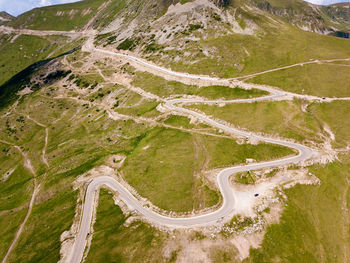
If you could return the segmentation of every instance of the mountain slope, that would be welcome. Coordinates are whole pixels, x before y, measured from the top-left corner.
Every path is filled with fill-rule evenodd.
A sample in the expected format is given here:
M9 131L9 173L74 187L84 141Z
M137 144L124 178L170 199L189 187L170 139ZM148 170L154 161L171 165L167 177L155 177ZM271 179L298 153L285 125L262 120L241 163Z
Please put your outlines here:
M349 21L350 13L349 4L343 4L324 6L319 6L308 3L301 0L275 1L277 0L251 0L251 2L261 9L274 15L278 16L291 23L305 30L325 34L330 34L349 38L348 34L350 30L350 19ZM341 31L345 35L341 36Z
M5 24L14 19L14 17L9 14L5 12L0 12L0 25Z
M145 211L150 209L168 216L192 216L217 210L223 202L215 176L226 167L251 165L266 160L275 161L296 154L291 149L257 140L252 134L265 138L301 144L320 152L309 161L301 164L237 173L230 177L230 184L235 190L235 207L241 213L231 218L219 218L213 227L174 229L146 221L134 208L127 207L118 194L107 189L101 190L92 225L88 230L88 244L85 249L86 262L212 262L301 262L348 262L350 258L349 186L350 176L349 150L350 146L350 102L336 97L350 97L350 40L332 36L339 31L346 33L348 22L347 4L319 7L296 0L192 0L93 0L86 0L77 3L38 8L6 22L6 26L19 29L0 32L0 259L8 254L7 262L66 262L78 233L86 190L95 177L109 176L117 180L137 198ZM227 127L242 130L248 137L227 132ZM63 34L44 30L75 30L81 33ZM168 107L175 98L174 106L183 108L184 112ZM33 210L27 209L33 197ZM225 100L241 99L233 104ZM27 27L38 31L20 30ZM202 122L210 117L213 122Z
M96 29L101 29L108 25L108 23L119 17L121 19L119 12L123 11L123 18L127 17L130 22L139 15L149 21L163 14L166 9L172 4L178 3L180 1L162 0L155 4L154 1L144 1L141 3L134 0L112 0L108 1L98 0L94 1L90 0L85 0L81 2L37 8L25 13L14 19L4 14L5 20L14 20L8 24L13 27L46 30L80 30L86 27L92 27ZM325 34L332 34L337 36L346 37L350 29L350 13L349 4L340 4L325 6L319 6L308 3L301 0L290 0L286 1L274 0L249 0L248 2L264 11L280 17L289 22L305 30ZM243 8L247 5L246 1L213 0L213 3L220 7L228 7Z
M131 19L125 19L128 9L123 10L113 22L101 31L100 35L96 37L95 43L100 46L133 51L148 59L179 71L185 71L198 74L212 74L223 77L236 77L287 65L304 62L313 59L342 58L350 56L348 47L349 41L345 39L338 39L302 30L279 17L264 11L244 1L240 2L236 1L226 8L219 8L209 1L196 0L196 1L173 5L162 16L151 19L149 23L144 23L144 17L145 10L141 10L138 16Z
M107 1L103 0L85 0L79 2L36 8L21 15L12 21L9 25L16 28L24 28L42 30L82 30L85 28L103 28L117 16L121 10L126 11L129 19L138 15L141 10L149 12L149 15L154 14L155 16L159 14L172 3L172 0L162 0L156 4L152 1L148 0L140 2L135 0L111 0Z

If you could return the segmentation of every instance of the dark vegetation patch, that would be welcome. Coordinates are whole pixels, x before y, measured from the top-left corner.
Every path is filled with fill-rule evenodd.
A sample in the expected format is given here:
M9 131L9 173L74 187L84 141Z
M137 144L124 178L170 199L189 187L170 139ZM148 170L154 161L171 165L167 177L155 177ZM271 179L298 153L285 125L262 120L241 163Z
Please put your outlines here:
M336 31L332 33L330 33L330 35L338 37L345 38L349 39L350 37L350 33L348 32Z
M130 38L126 39L118 45L117 49L120 50L131 50L135 48L139 42L140 40L140 38Z
M31 65L25 69L14 76L2 85L0 87L0 109L4 108L16 100L18 97L17 93L27 87L33 86L33 90L37 90L42 86L37 82L32 83L31 78L42 69L49 65L49 63L60 57L70 54L76 51L76 47L75 49L71 50L53 58L42 60ZM46 76L44 83L52 83L66 76L71 72L68 71L58 70L58 71L50 73Z
M198 24L190 24L189 27L189 31L194 31L202 28L202 25Z

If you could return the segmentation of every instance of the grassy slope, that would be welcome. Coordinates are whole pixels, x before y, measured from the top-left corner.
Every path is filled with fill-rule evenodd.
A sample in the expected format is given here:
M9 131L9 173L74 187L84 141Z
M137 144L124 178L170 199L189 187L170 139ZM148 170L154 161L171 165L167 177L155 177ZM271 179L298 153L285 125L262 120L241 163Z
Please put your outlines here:
M189 129L193 128L209 130L214 132L218 130L213 127L210 127L209 125L201 123L191 123L191 120L187 117L175 115L170 115L164 120L164 124L170 125L174 127L184 128L185 129Z
M131 105L127 107L119 107L119 106L115 108L115 111L121 114L123 114L135 116L154 117L160 113L156 110L156 108L159 104L157 101L153 100L144 100L138 104L134 105Z
M33 189L32 180L31 182L32 175L27 172L22 165L22 161L21 158L16 150L10 148L6 145L1 144L1 149L10 150L5 154L3 151L0 155L2 167L1 171L0 192L0 234L1 238L0 247L0 258L3 258L13 239L19 226L22 222L28 209L28 205ZM14 169L13 173L6 179L3 177L10 169Z
M0 35L1 39L0 52L0 85L2 84L11 77L31 64L45 58L52 49L53 48L48 40L36 36L22 35L20 36L12 43L9 42L9 35Z
M34 9L23 14L11 21L8 25L18 28L25 28L41 30L59 30L66 31L83 29L88 24L95 29L106 27L115 19L117 15L123 12L122 16L130 21L137 15L139 14L140 10L147 1L140 2L135 0L112 0L108 1L102 0L84 0L73 3L48 6ZM161 10L170 4L168 0L159 2L159 9ZM149 1L148 6L157 7L158 11L158 5L155 6L153 2Z
M140 221L134 221L129 227L123 226L128 217L124 216L120 208L114 204L111 193L110 195L107 190L102 189L100 192L99 204L97 209L96 222L94 225L94 234L90 250L86 262L160 262L162 258L162 239L163 233L148 225Z
M60 257L59 252L61 244L60 239L61 232L70 229L75 211L77 193L72 191L57 194L45 202L35 205L28 221L17 245L15 249L9 258L8 262L57 262ZM32 248L35 243L35 249Z
M204 161L201 145L205 140L209 153L209 159L213 159L218 152L218 147L226 147L230 155L223 157L220 162L209 162L208 167L229 165L234 162L244 162L245 155L252 156L252 150L247 149L251 146L237 146L233 141L226 139L207 138L173 130L158 129L161 136L147 137L143 138L144 134L149 128L143 124L137 124L132 121L112 121L95 107L81 106L64 99L54 99L56 87L44 88L23 98L17 106L16 111L1 119L1 139L20 145L23 151L27 152L38 175L37 179L42 185L31 215L15 249L9 258L9 262L14 262L18 260L22 262L54 262L58 260L60 247L59 238L62 232L68 229L72 222L76 204L77 193L73 191L71 186L74 179L88 170L100 164L105 156L112 153L124 153L129 155L128 160L139 162L138 155L147 142L157 147L164 142L166 146L153 155L147 156L148 160L160 158L167 152L168 146L174 151L174 159L179 159L179 163L184 162L185 173L182 178L176 178L179 174L176 167L172 168L172 178L163 176L163 180L172 179L174 183L181 184L180 191L174 195L182 198L183 190L189 190L194 194L190 198L184 197L190 204L181 209L187 211L195 207L204 207L218 202L218 195L201 180L193 177L194 167L199 171L199 165L196 160ZM44 143L44 129L25 117L27 115L45 125L49 128L49 141L47 152L50 169L45 168L39 157ZM22 209L17 212L11 213L3 219L10 219L13 224L4 229L4 234L8 236L5 242L10 242L13 234L24 216L26 210ZM289 154L288 150L263 145L258 147L252 146L257 159L268 156ZM11 208L10 203L0 202L7 209L14 209L28 202L29 196L20 193L18 201L11 199ZM9 147L4 145L4 151L0 153L3 160L9 163L0 169L2 173L13 167L18 160L13 158L6 157L6 152ZM118 97L124 106L132 105L140 99L126 94L126 101L119 92ZM24 178L18 178L14 172L7 183L19 186ZM170 199L165 205L179 207L183 200ZM189 154L189 161L177 153L183 149ZM165 159L165 167L171 162L170 158ZM162 164L160 170L155 165L157 172L165 168ZM7 188L2 182L4 194ZM233 150L237 151L238 159L234 154ZM145 180L143 175L137 180ZM109 89L121 89L113 86ZM33 183L29 178L27 184ZM180 146L175 145L180 140ZM102 114L102 118L95 120ZM160 194L167 194L165 190ZM9 244L4 242L5 248ZM172 191L176 188L167 189Z
M176 70L196 73L209 74L214 73L219 76L224 77L231 77L240 76L306 61L313 59L321 59L350 57L349 40L321 35L303 31L285 24L277 29L270 26L266 28L265 34L261 34L254 36L235 34L228 35L216 38L210 38L199 42L198 46L208 48L215 47L216 51L215 54L220 56L220 62L216 58L207 58L200 55L201 60L193 64L172 63L171 67ZM260 17L256 17L255 22L262 25L266 22ZM234 67L234 63L239 63L238 67Z
M286 191L288 199L288 206L284 211L279 225L269 226L261 248L257 249L251 250L251 257L243 262L288 262L292 263L305 262L347 262L349 258L350 245L349 232L349 203L350 197L349 193L350 166L348 154L342 158L343 163L337 162L323 166L318 165L310 167L310 171L318 176L322 182L320 186L305 186L300 185Z
M253 158L259 160L264 160L272 158L276 158L293 153L289 149L276 146L262 144L257 146L247 145L238 145L233 140L208 136L194 135L188 133L170 129L156 128L149 133L140 142L137 148L127 157L122 171L127 181L143 196L147 198L154 204L164 209L183 212L189 211L213 205L218 202L218 195L206 186L198 175L204 170L219 167L227 166L240 163L244 163L246 158Z
M132 122L120 123L112 123L105 117L96 122L90 121L97 116L96 108L84 110L72 122L71 120L77 109L71 101L58 103L51 101L38 102L44 97L31 95L20 105L20 110L30 110L31 116L50 126L50 138L48 152L51 167L46 178L42 177L45 171L38 157L43 143L43 130L28 121L23 128L16 120L20 115L9 117L11 125L16 124L17 133L9 135L4 130L6 126L2 121L1 137L22 145L26 150L33 149L29 154L40 174L39 178L43 184L35 207L17 247L8 262L57 262L60 248L59 237L61 233L69 228L72 222L76 201L76 194L71 187L72 181L79 175L101 163L103 158L111 152L119 151L131 153L130 158L137 155L137 151L141 151L144 141L138 146L139 139L145 128ZM343 178L349 174L347 166L336 164L325 167L312 167L313 171L324 179L321 187L312 187L313 191L309 191L309 186L301 186L288 192L291 201L282 224L272 231L261 251L256 251L252 261L257 262L270 262L280 257L286 261L301 261L303 254L307 254L309 261L319 257L325 261L334 261L334 254L339 254L340 262L344 262L340 248L347 241L346 235L336 236L347 217L340 217L339 198L347 194L344 188L347 183ZM249 43L257 39L253 37L227 36L207 42L227 49L222 67L217 67L216 61L209 61L193 66L189 70L209 71L218 69L217 73L225 75L242 74L277 65L282 65L317 56L327 57L348 55L347 42L333 38L327 38L308 33L303 33L280 34L271 33L263 37L261 43ZM344 105L334 106L330 112L327 108L314 109L322 116L329 119L331 128L345 141L349 139L342 122L334 119L340 111L346 115L348 107ZM9 216L2 217L0 223L6 236L6 247L24 216L25 208L17 212L11 212ZM240 63L246 67L239 73L231 66L238 56L245 56L240 42L248 47L252 55ZM200 190L199 197L206 202L210 203L218 197L201 182L196 182ZM289 123L291 129L296 124L304 128L304 122L312 131L317 131L315 123L308 118L300 117L298 110L296 119ZM124 254L124 245L134 236L130 234L131 229L124 229L126 241L116 247L116 254L121 253L123 257L130 257ZM50 24L51 29L60 29L76 27L75 21ZM0 202L5 207L12 203L11 209L19 204L24 204L29 200L24 194L19 201L11 200L7 203ZM214 165L226 165L234 161L228 154ZM217 142L208 142L212 146L212 150L207 150L217 159ZM102 257L99 247L103 246L104 237L100 237L95 254ZM120 130L129 140L119 140L115 132ZM23 178L12 176L13 184L21 184ZM262 112L274 115L280 108L268 109ZM162 151L155 156L155 161L170 153ZM303 233L304 229L310 230L306 239L295 233ZM187 144L178 151L193 152ZM246 149L240 157L244 160L244 154L252 155L252 150ZM232 150L228 142L221 141L221 147L225 146L230 148L225 153ZM150 232L148 227L138 227L141 233ZM293 105L286 108L285 112L296 110ZM296 138L306 136L294 130ZM112 215L118 215L122 222L123 220L119 210ZM273 130L273 123L266 126L267 130ZM145 242L154 237L145 234ZM34 22L32 27L45 27ZM256 158L266 154L262 150ZM63 118L52 126L52 121ZM13 167L13 164L6 164L4 168ZM19 50L8 52L11 56ZM137 257L145 251L134 253ZM321 243L319 247L315 247L314 243ZM256 114L255 122L261 115ZM28 54L37 48L29 49ZM330 211L331 216L323 211ZM266 152L275 154L274 150ZM113 142L107 141L110 136ZM280 242L284 245L280 250ZM6 157L1 153L1 159ZM278 116L277 120L284 120ZM171 148L172 141L168 142ZM231 54L235 55L234 61ZM305 219L302 223L300 218ZM67 16L62 18L67 20Z
M4 35L0 34L0 86L16 74L23 70L34 63L38 62L47 58L52 58L64 53L77 47L81 44L82 39L73 41L67 37L59 36L49 36L41 37L29 35L21 35L11 43L11 39L13 40L14 35Z
M96 13L98 8L104 1L102 0L86 0L84 1L67 4L50 6L39 8L34 9L23 14L18 17L9 23L10 26L17 27L23 27L31 29L46 30L59 30L66 31L78 29L83 27ZM90 13L86 11L90 9Z
M304 113L301 109L300 102L296 101L284 101L282 102L264 102L245 104L227 104L226 106L222 107L207 105L197 105L191 106L217 118L222 119L240 127L253 131L266 133L294 139L301 141L307 139L319 141L320 137L317 133L321 132L318 122L314 119L312 115L308 113Z
M279 224L268 227L262 246L258 249L251 250L251 257L243 262L310 262L345 262L349 260L350 242L349 216L350 202L349 182L350 178L350 170L349 153L340 154L339 160L327 165L316 165L309 167L310 171L321 179L321 186L311 186L299 185L286 191L288 207L284 211ZM333 103L313 104L307 109L319 120L327 123L335 135L337 146L343 147L350 142L350 123L347 117L349 113L349 102L331 102Z
M331 103L317 104L313 104L308 108L314 115L322 121L328 124L331 130L335 136L335 145L342 148L349 144L350 140L350 135L349 131L350 127L350 120L348 117L350 113L350 102L346 101L336 101Z
M256 5L263 10L267 11L281 17L282 20L288 21L299 26L308 25L312 30L316 31L320 30L324 31L328 29L333 28L333 30L343 30L344 32L348 31L350 25L347 18L349 17L350 13L346 8L342 8L340 3L337 11L336 5L322 6L318 6L312 5L304 1L300 0L286 0L282 1L278 0L254 0L250 2L252 2Z
M348 66L323 64L324 65L314 64L306 65L265 74L255 77L249 81L251 81L255 83L262 84L272 85L291 92L302 94L302 93L319 96L336 97L350 97L350 67Z

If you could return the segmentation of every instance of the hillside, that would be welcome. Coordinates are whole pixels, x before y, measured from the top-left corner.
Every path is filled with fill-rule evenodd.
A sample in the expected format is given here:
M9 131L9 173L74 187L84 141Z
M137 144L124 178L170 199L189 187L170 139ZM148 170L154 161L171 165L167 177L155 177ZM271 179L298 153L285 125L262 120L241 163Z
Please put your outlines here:
M79 2L33 9L15 18L4 13L0 15L0 73L0 257L3 263L25 262L255 262L350 262L349 184L350 180L350 77L349 3L320 7L297 0L142 0L86 0Z
M278 1L252 0L251 2L259 8L276 16L280 17L298 27L304 30L329 35L333 35L346 38L349 38L350 24L350 13L349 4L338 4L326 6L317 6L300 0Z
M0 12L0 25L5 24L14 19L14 17L9 14L5 12Z
M106 1L100 0L94 1L90 0L86 0L81 2L37 8L25 13L14 19L8 15L3 15L8 20L14 20L9 24L14 27L22 28L48 30L80 30L85 27L92 27L96 29L101 29L108 25L108 23L119 17L123 17L127 14L129 22L140 16L147 21L151 21L163 14L170 4L175 4L180 1L175 1L165 0L155 4L151 1L143 1L141 5L138 1L130 0L116 0ZM347 34L350 29L350 12L347 4L338 4L326 6L319 6L308 3L301 0L290 0L286 1L272 0L268 1L264 0L237 1L224 1L218 0L213 2L220 7L232 7L240 9L253 5L264 11L279 17L288 22L304 30L325 34L331 34L337 36L349 38Z
M112 0L108 1L100 0L87 0L69 4L56 5L40 8L36 8L21 15L12 21L9 25L16 28L24 28L42 30L81 30L85 28L103 28L120 15L120 12L127 13L130 21L140 14L137 14L142 10L147 12L149 16L156 16L169 6L172 1L170 0L159 1L159 4L155 4L151 1L147 0L141 3L135 0Z

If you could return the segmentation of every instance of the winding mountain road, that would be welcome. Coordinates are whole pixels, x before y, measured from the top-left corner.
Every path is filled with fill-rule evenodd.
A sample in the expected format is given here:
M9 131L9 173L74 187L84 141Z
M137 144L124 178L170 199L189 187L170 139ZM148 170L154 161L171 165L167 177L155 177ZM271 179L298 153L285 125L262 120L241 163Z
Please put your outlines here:
M182 228L213 225L231 218L235 211L235 205L238 201L229 183L229 178L232 174L245 171L284 166L290 164L301 164L317 155L317 151L303 145L293 142L270 138L237 129L214 120L203 114L178 106L178 104L195 103L247 103L266 100L276 100L293 97L301 97L314 100L322 100L321 98L290 93L265 86L245 83L237 80L244 78L306 64L319 63L319 61L311 61L269 70L233 79L221 79L209 76L193 75L188 73L176 72L153 64L140 58L135 57L131 55L122 53L118 53L108 50L96 48L93 44L93 38L90 38L83 47L83 51L102 53L111 56L116 56L141 66L169 76L191 80L206 81L218 83L226 85L236 85L248 88L252 87L270 92L272 94L264 97L248 99L226 100L175 99L164 102L164 107L171 111L192 116L212 126L234 135L246 137L260 141L279 145L291 148L297 151L297 155L276 160L226 168L219 172L217 176L217 181L223 200L222 206L217 210L213 212L197 216L191 217L176 218L164 216L144 207L126 188L113 178L108 176L99 177L94 179L88 184L83 205L83 212L78 233L71 251L67 258L66 262L73 263L81 262L87 242L87 237L90 230L95 204L96 191L102 186L106 186L119 193L120 199L131 209L136 211L150 222L169 227ZM43 31L17 29L1 26L0 32L7 33L38 35L62 35L71 37L94 36L94 31L81 32ZM326 62L337 61L335 60L328 60ZM347 100L350 98L338 98Z
M119 198L132 210L136 211L150 222L169 227L182 228L213 225L231 218L235 211L235 203L240 201L235 198L235 194L231 188L229 182L229 178L232 174L245 171L284 166L290 164L300 164L316 155L317 151L298 143L265 137L227 126L212 119L203 114L177 106L177 104L194 103L246 103L265 100L271 100L278 99L289 94L288 92L273 90L269 90L272 94L268 96L249 99L225 100L178 99L166 101L164 105L168 110L178 112L182 114L190 115L212 126L232 134L246 137L260 141L279 145L291 148L298 152L297 156L288 157L276 160L228 168L224 169L217 174L217 181L223 200L222 206L217 210L213 212L193 217L179 218L170 217L159 214L143 206L126 188L113 178L108 176L104 176L93 179L89 184L86 191L83 207L83 213L79 231L71 252L66 262L75 263L81 262L87 241L87 237L89 232L95 207L95 193L100 187L105 186L119 193ZM100 52L109 55L113 55L126 58L128 60L170 75L185 78L205 80L225 83L229 81L205 76L192 75L185 73L175 72L147 62L141 59L125 54L118 53L93 47L92 43L88 42L85 48L91 52Z

